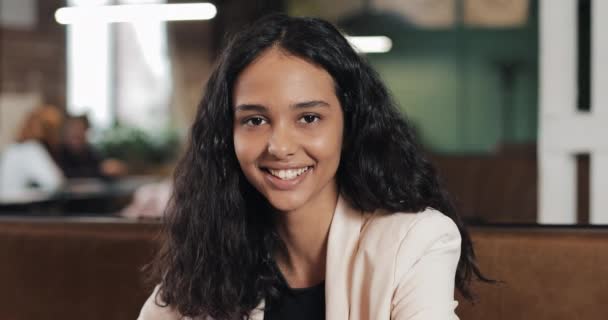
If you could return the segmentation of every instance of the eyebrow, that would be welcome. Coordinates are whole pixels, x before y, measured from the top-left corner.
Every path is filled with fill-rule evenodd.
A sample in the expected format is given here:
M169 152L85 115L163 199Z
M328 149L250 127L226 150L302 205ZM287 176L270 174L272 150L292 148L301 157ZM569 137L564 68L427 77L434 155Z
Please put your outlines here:
M324 107L329 107L329 104L327 102L320 100L312 100L310 101L300 102L290 105L290 108L297 109L302 109L311 108L319 106ZM235 107L235 112L244 111L266 112L267 112L267 107L257 104L242 104Z
M329 107L329 105L327 102L320 100L311 100L313 101L309 101L297 103L290 106L291 108L298 109L302 109L316 107L316 106Z
M235 112L244 111L267 112L267 108L264 106L256 104L242 104L235 107Z

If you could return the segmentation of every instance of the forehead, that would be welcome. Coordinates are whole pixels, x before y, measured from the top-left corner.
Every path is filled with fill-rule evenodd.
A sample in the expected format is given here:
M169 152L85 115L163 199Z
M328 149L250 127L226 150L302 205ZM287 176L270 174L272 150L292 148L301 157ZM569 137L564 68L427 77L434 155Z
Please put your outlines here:
M254 103L267 104L271 102L279 102L292 103L305 100L318 99L324 99L336 101L333 77L321 67L276 48L271 48L262 54L242 71L235 83L233 91L233 102L235 106L244 103Z

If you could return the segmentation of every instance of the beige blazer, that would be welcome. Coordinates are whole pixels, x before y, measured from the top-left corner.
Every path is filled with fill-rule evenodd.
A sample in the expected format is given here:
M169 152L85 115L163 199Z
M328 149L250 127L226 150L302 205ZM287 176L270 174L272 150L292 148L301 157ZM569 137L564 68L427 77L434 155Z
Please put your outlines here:
M329 232L325 286L326 320L346 319L353 320L458 320L454 312L458 302L454 300L455 274L460 253L461 238L458 229L452 220L438 211L430 209L420 213L403 213L389 214L380 211L364 214L351 208L345 200L340 197L334 214ZM170 320L185 319L170 307L162 308L153 302L158 286L143 306L138 320ZM252 320L263 320L263 302L251 314Z

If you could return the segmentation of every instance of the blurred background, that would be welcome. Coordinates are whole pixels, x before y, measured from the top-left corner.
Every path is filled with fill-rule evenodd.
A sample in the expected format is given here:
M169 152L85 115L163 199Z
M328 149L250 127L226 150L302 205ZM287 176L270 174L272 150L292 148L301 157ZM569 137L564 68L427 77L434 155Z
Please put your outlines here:
M217 15L210 20L162 22L59 24L55 18L55 10L67 5L135 4L164 2L133 0L108 1L2 0L0 68L0 151L13 143L28 113L42 105L50 104L71 115L88 117L91 127L86 137L101 156L121 159L128 168L129 175L168 175L191 122L211 67L227 34L270 12L281 11L298 16L317 16L331 21L351 36L384 36L391 40L391 47L381 52L363 53L387 84L405 114L409 117L425 147L438 166L463 215L472 221L494 223L535 223L537 214L537 151L539 102L538 50L539 42L538 3L534 1L420 1L377 0L303 1L216 1ZM588 223L588 204L580 200L577 223ZM589 1L583 2L580 9L583 20L589 17ZM589 197L583 187L581 200Z
M589 294L579 303L600 313L585 313L576 319L594 319L607 308L592 304L608 294L593 278L608 271L597 263L608 260L608 256L597 251L608 243L608 199L603 192L608 188L608 97L608 22L608 2L599 0L259 0L215 0L203 7L198 20L170 21L149 18L142 8L129 22L108 22L101 7L114 5L199 4L195 1L133 0L0 0L0 219L0 234L4 232L7 260L25 250L23 236L40 245L40 234L55 233L58 240L69 242L82 236L117 260L107 272L141 289L137 268L150 257L160 217L171 190L170 176L183 146L211 68L227 36L268 13L285 12L291 15L321 17L337 25L376 69L415 128L423 147L438 169L466 222L474 227L474 239L480 242L481 265L506 278L521 269L531 268L530 274L513 274L529 284L500 291L486 291L487 311L464 311L467 318L522 319L568 319L571 310L582 310L565 304L553 314L541 305L536 310L513 313L524 301L536 300L547 287L564 294L556 300L573 302L576 289ZM130 307L113 313L110 318L130 318L146 292L116 297L116 288L85 287L81 286L65 294L76 297L102 291ZM578 261L589 261L590 276L570 285L571 295L558 290L558 279L579 270L580 264L559 259L579 254ZM64 263L48 262L49 268L74 270L73 254L83 255L83 247L60 246ZM29 277L0 259L0 276L18 273L17 282ZM52 292L39 293L39 302L65 320L65 315L53 308ZM46 318L35 311L19 310L5 319ZM39 275L28 282L60 287L64 283ZM535 268L529 257L548 252L556 255ZM79 265L81 280L96 267ZM83 18L73 11L57 11L65 7L85 9ZM96 306L86 304L72 307L85 313ZM368 36L380 37L377 43L356 42ZM26 254L14 261L35 265ZM109 233L117 242L99 244ZM566 262L552 274L547 268ZM537 251L522 255L524 248Z

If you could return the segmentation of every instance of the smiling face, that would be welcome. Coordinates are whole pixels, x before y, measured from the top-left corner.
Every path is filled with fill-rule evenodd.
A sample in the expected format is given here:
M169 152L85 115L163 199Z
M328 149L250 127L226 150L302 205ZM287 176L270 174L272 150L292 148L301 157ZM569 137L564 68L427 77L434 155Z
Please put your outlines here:
M275 48L271 48L265 52L246 68L242 71L235 84L233 93L234 111L234 142L235 152L241 168L246 178L269 202L276 209L283 212L295 211L323 201L335 201L337 195L336 174L340 159L343 130L343 113L338 99L335 94L334 82L331 76L322 68Z

